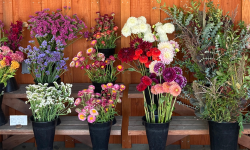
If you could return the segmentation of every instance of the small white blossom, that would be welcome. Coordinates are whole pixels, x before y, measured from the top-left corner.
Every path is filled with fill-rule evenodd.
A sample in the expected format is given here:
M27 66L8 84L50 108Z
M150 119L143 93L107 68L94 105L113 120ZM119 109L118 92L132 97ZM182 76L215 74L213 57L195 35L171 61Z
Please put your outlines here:
M121 31L122 35L126 37L131 36L131 31L130 27L126 26L124 26Z

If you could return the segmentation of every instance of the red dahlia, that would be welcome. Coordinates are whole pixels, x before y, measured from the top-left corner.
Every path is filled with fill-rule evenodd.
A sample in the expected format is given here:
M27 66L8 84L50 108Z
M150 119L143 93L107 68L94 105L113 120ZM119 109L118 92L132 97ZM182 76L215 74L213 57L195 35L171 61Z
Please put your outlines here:
M149 51L152 47L153 46L152 43L146 42L141 43L139 46L138 44L138 48L142 49L144 52Z
M147 76L143 76L141 79L141 82L148 86L150 86L152 84L152 80Z
M142 55L139 59L140 62L143 63L147 63L148 61L148 57L144 55Z
M140 44L143 43L142 39L137 37L138 38L136 38L130 42L130 47L134 49L137 49Z
M135 51L131 48L122 48L118 53L118 58L123 62L128 62L133 61L133 58L135 54Z
M149 51L145 54L149 57L153 56L152 55L152 52L150 51Z
M136 60L138 60L140 56L134 55L133 59Z
M154 57L158 57L161 53L161 51L159 49L155 48L151 48L150 50L152 53L153 58Z
M135 51L135 55L138 56L140 56L143 52L143 50L141 49L136 49Z
M148 68L149 68L149 66L152 61L149 60L146 64L145 62L145 67Z
M146 85L142 82L140 83L136 86L136 87L139 92L140 92L144 91L147 87L147 85Z

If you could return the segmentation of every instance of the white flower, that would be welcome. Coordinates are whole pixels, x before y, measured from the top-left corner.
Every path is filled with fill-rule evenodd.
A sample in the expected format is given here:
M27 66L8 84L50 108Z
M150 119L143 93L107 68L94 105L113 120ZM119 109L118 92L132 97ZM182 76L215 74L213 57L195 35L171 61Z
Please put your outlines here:
M129 17L126 24L127 24L128 27L132 27L137 25L138 23L138 22L137 18L133 17Z
M143 23L139 25L140 29L140 32L145 33L147 32L148 28L147 24Z
M165 31L166 33L171 34L175 31L175 26L171 23L167 23L162 26L162 27Z
M151 25L149 24L147 24L147 31L144 33L152 33Z
M159 50L168 49L174 51L174 49L173 45L169 42L162 42L158 44L158 48Z
M139 17L138 18L138 23L140 24L144 23L145 25L147 21L145 17L143 16Z
M122 35L126 37L131 36L131 32L130 27L126 26L125 25L121 31Z
M159 22L155 24L155 31L158 29L156 28L163 25L161 24L163 23Z
M132 33L135 34L139 34L140 32L140 25L135 25L137 26L132 27Z
M157 34L159 37L159 41L162 42L167 42L168 40L168 36L165 34Z
M169 64L173 61L174 56L174 52L170 49L165 48L161 50L161 53L159 57L160 59L163 63L168 65Z
M156 29L157 33L162 34L166 34L166 30L164 30L163 25L159 25Z
M149 33L149 32L145 34L143 40L144 41L151 42L152 44L155 40L154 35L153 33Z
M155 64L159 61L156 60L152 62L151 62L149 66L149 69L150 73L155 73L154 68Z

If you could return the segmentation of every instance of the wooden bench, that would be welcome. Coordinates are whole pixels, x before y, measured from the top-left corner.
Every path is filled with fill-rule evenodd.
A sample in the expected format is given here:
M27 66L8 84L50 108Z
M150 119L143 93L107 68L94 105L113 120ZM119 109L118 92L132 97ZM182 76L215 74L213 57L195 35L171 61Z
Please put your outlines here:
M205 135L209 134L208 126L208 122L205 120L200 119L194 116L194 110L178 104L175 104L175 108L174 112L179 114L183 116L173 116L170 125L168 134L169 136L167 140L167 145L171 144L184 138L190 135ZM133 135L146 135L145 126L142 125L142 116L130 116L129 119L128 135L132 136ZM250 137L244 134L250 134L250 124L244 124L244 129L243 134L241 138L239 138L238 143L248 148L250 148ZM136 84L131 84L129 87L129 92L128 97L131 98L143 98L143 96L142 92L138 92L136 89ZM190 144L189 140L185 142L187 142Z
M75 139L91 147L92 147L91 141L88 128L87 121L80 121L77 116L60 116L61 120L61 124L60 125L56 127L56 131L55 134L58 135L67 135L74 139ZM31 121L29 121L27 126L23 126L22 128L18 129L17 130L15 126L10 126L8 121L8 123L0 127L0 134L2 134L4 138L2 142L3 148L4 149L11 149L34 137ZM29 84L21 84L19 90L10 93L6 93L4 94L3 105L3 110L5 114L7 119L9 119L8 110L9 107L14 108L14 109L19 111L26 115L31 116L32 114L31 110L29 109L30 105L25 103L24 101L19 98L26 98L26 91L25 87ZM72 92L71 96L75 98L79 97L77 95L78 91L82 90L86 88L91 84L88 83L74 83L72 88ZM113 126L112 125L111 135L121 135L122 121L122 117L120 116L116 116L117 123ZM73 109L71 115L77 114L76 113ZM13 135L14 136L9 136L9 135Z

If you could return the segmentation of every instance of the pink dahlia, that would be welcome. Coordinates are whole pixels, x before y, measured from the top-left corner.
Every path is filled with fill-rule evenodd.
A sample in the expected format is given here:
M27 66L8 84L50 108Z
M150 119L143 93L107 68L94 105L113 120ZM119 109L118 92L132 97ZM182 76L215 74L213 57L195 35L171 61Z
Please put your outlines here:
M176 97L177 96L179 96L181 92L181 87L177 84L173 84L170 88L170 94Z

